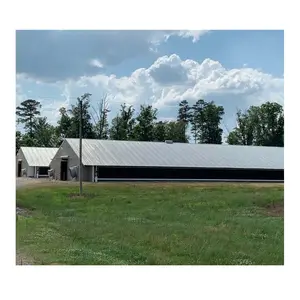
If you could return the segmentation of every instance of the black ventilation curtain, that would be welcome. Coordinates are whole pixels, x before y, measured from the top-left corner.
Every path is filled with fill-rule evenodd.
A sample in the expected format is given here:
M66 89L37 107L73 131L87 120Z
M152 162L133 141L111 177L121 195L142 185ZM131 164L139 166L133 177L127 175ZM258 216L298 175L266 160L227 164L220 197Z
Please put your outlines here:
M249 169L229 169L207 168L169 168L147 167L103 167L97 166L97 174L98 178L103 178L108 179L108 178L147 179L213 179L217 180L221 179L228 180L278 180L284 181L284 170Z
M40 167L38 168L39 172L39 175L48 175L48 170L51 168L47 167Z

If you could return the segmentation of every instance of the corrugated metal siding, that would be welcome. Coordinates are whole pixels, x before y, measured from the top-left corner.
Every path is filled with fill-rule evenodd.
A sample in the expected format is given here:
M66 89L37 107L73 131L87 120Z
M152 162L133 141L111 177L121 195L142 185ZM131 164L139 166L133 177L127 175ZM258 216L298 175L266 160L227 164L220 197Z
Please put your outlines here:
M268 169L284 169L284 148L276 147L235 146L227 145L191 144L176 143L170 144L158 142L115 141L107 140L95 140L83 139L83 164L86 166L98 165L113 166L130 166L183 167L222 168L245 168ZM75 153L79 156L79 139L65 139L69 144Z
M58 150L58 148L53 148L33 147L21 147L21 151L23 152L24 157L26 160L28 164L28 166L32 166L47 167L49 166L53 158Z

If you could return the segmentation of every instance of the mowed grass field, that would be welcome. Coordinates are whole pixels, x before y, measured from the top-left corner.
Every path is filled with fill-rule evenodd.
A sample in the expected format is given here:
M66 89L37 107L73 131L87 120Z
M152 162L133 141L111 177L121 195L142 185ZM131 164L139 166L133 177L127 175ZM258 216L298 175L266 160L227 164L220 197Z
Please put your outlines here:
M17 206L23 209L22 215L18 216L16 226L16 237L17 253L32 264L119 265L273 265L282 265L284 261L284 227L283 208L284 194L283 185L235 184L219 184L124 183L84 184L85 197L77 197L78 187L71 184L53 184L46 186L38 185L17 190Z

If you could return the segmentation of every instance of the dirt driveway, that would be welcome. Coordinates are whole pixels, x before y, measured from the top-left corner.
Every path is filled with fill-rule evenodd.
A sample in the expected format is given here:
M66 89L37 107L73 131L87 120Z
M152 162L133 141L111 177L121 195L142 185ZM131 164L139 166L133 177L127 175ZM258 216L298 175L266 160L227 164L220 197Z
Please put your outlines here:
M44 183L48 180L44 179L27 178L25 177L17 177L16 180L16 189L20 188L21 187L32 185L33 185L40 183Z

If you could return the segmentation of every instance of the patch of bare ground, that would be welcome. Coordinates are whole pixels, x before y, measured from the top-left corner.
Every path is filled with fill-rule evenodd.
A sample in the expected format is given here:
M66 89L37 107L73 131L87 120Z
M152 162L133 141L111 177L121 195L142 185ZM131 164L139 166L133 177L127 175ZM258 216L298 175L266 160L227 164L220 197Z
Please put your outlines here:
M83 195L77 194L79 193L72 193L68 195L69 198L74 199L89 199L93 198L97 196L96 194L88 193L83 193Z
M26 209L19 206L17 206L16 209L16 215L19 216L29 217L30 215L30 211Z
M16 265L33 265L34 263L33 259L29 258L30 257L26 257L22 254L18 253L16 253Z
M276 217L284 217L284 203L275 203L277 204L271 203L273 204L269 204L264 208L263 208L262 212L264 215Z
M270 183L265 182L267 183L261 182L263 183L248 183L242 184L243 186L258 187L284 187L284 183L280 183L274 182L275 183L269 182Z
M16 256L16 263L17 267L19 265L66 265L61 263L57 263L55 262L46 264L43 262L42 262L38 264L31 258L27 257L29 256L24 256L23 254L17 253Z
M17 187L17 189L31 189L47 187L56 186L63 186L78 185L78 182L70 181L63 181L47 180L43 179L41 180L31 181L30 183Z

